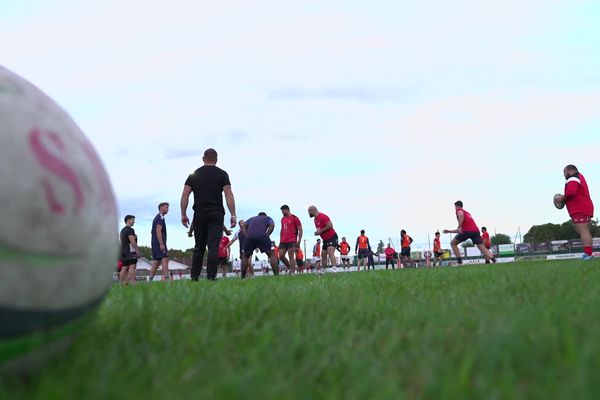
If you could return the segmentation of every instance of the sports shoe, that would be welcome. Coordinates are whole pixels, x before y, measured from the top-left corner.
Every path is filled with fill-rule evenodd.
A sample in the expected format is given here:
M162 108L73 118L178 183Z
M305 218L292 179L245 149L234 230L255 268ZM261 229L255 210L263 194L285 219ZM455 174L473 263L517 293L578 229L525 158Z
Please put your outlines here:
M333 273L337 273L338 272L336 267L335 266L331 268L331 272Z
M590 260L594 258L594 256L592 255L583 254L582 259L582 260L586 261Z

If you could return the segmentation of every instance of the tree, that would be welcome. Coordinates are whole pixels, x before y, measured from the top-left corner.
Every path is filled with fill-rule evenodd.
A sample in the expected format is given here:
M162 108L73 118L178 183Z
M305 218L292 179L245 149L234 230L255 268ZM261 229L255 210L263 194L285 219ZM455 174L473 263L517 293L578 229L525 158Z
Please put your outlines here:
M491 243L494 245L508 244L512 244L512 240L511 239L508 235L500 233L497 233L491 237Z
M567 221L562 224L555 224L549 223L541 225L533 225L530 229L524 236L524 242L528 243L537 242L547 242L555 240L560 240L579 239L579 236L575 230L571 221ZM597 237L600 236L600 227L598 224L598 220L592 220L591 225L591 232L593 237Z
M140 250L141 256L147 259L152 260L152 252L150 247L146 246L139 246Z
M193 254L193 249L188 249L184 251L177 249L169 249L169 257L170 259L187 265L191 265L191 262ZM151 261L153 260L151 247L145 246L139 246L140 248L141 256ZM207 258L207 253L205 253L204 259L205 263Z
M381 239L377 247L376 254L380 254L384 253L384 250L385 246L383 241Z

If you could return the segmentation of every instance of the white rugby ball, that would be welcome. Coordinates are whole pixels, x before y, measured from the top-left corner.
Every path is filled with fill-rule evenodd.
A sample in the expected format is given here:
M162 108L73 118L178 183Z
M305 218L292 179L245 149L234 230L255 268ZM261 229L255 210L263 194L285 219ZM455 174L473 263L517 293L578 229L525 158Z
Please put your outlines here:
M40 90L22 78L0 66L0 202L2 206L0 240L0 369L28 369L46 359L50 353L66 346L85 321L89 320L110 286L112 273L117 260L117 221L114 197L107 174L94 148L79 128L64 110Z
M553 198L553 202L555 206L557 209L561 209L564 208L565 204L563 200L563 195L559 194L555 194Z

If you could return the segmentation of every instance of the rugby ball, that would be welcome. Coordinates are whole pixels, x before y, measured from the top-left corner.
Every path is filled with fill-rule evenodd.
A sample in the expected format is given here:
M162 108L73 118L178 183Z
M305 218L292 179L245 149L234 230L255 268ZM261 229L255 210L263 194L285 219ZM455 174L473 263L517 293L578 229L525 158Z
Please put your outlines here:
M117 260L117 221L114 197L107 174L94 148L79 128L64 110L40 90L19 76L0 66L0 172L0 202L2 210L0 238L0 370L31 370L46 361L50 355L66 348L103 299L111 283L112 273Z
M564 208L565 204L563 200L563 195L559 194L555 194L553 198L553 202L555 206L557 209L561 209Z

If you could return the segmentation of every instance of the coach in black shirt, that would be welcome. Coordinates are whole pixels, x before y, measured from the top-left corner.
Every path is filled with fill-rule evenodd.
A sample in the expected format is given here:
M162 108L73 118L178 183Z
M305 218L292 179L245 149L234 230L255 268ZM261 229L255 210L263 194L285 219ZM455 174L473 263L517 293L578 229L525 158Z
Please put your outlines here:
M208 247L207 270L207 279L212 280L216 279L218 263L218 248L224 227L223 225L225 213L222 195L224 191L227 205L231 215L231 227L236 227L235 203L228 174L216 166L217 160L217 152L212 148L205 151L203 157L204 165L189 175L184 185L181 201L181 220L184 227L189 227L189 220L187 216L187 210L190 193L194 192L194 211L193 226L195 241L195 247L192 262L191 276L192 280L198 280L202 269L202 264L207 245Z

